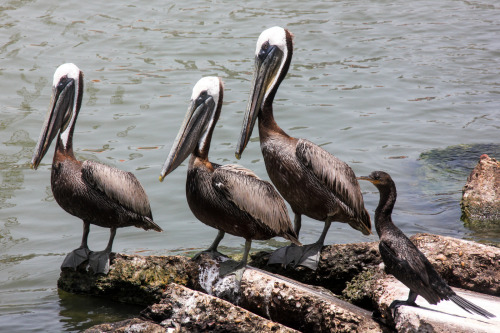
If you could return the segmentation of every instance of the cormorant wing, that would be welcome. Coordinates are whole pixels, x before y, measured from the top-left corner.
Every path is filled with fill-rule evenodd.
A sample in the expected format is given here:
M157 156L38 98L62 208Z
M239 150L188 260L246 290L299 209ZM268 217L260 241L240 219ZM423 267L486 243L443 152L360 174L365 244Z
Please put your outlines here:
M272 229L276 234L288 232L288 226L291 225L285 203L274 188L269 182L262 180L252 171L241 166L233 164L228 164L216 168L212 177L212 183L215 189L224 195L229 201L233 203L240 209L248 214L268 228Z
M296 156L303 166L312 172L325 186L332 191L335 195L346 207L348 212L354 217L364 217L363 220L368 222L367 228L371 229L371 225L369 217L365 212L363 199L360 188L353 170L347 164L315 144L305 139L299 139L296 146Z
M123 171L97 162L87 160L82 163L82 179L93 188L105 194L109 199L122 206L138 214L152 218L151 210L148 198L142 186L137 179L132 173Z
M414 244L405 236L403 235L404 238L398 237L392 237L388 238L384 237L380 239L379 248L381 255L385 263L387 259L391 266L391 273L399 279L401 278L394 272L399 272L402 274L409 274L412 280L416 280L418 279L422 282L424 286L430 286L430 281L426 265L427 260ZM412 282L417 283L417 280Z

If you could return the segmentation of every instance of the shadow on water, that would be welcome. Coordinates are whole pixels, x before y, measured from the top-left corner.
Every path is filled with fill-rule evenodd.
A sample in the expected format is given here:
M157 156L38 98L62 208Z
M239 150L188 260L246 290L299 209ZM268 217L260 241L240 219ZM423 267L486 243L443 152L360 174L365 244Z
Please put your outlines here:
M62 290L58 290L60 310L59 314L60 321L66 332L78 332L86 329L92 326L108 322L115 322L138 316L140 312L145 306L134 305L115 302L101 298L70 294Z
M441 149L433 149L422 153L419 158L419 166L416 171L422 191L427 194L442 197L442 203L446 206L452 205L459 207L463 188L470 173L479 161L479 157L483 154L487 154L491 157L496 158L500 157L500 145L496 144L461 144L451 146ZM500 245L500 227L496 227L486 230L472 230L468 238L478 241L490 243L496 245Z

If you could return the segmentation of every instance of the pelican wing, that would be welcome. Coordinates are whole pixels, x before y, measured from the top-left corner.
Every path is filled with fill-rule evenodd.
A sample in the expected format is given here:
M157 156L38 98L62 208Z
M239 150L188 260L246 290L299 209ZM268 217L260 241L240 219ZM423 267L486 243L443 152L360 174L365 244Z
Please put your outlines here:
M215 189L221 193L231 202L235 204L238 208L247 213L255 219L278 234L284 234L290 232L289 228L291 224L285 203L281 197L270 183L259 178L254 172L239 165L230 164L218 167L213 173L212 182Z
M363 216L365 211L364 206L363 199L360 188L353 170L347 164L310 141L303 139L299 139L296 148L296 156L306 169L310 170L315 176L319 180L344 204L353 216Z
M123 171L109 166L92 161L83 161L82 170L82 179L95 189L105 194L109 199L122 206L138 214L152 218L151 210L148 198L142 186L137 179L132 173Z

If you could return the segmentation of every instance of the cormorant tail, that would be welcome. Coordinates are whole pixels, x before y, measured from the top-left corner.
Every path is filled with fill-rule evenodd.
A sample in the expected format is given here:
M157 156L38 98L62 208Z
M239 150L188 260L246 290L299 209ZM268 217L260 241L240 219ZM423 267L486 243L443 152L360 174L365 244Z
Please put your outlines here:
M486 318L492 318L496 316L481 307L480 307L460 296L455 294L455 295L450 296L449 299L466 311L470 313L475 313L480 315Z

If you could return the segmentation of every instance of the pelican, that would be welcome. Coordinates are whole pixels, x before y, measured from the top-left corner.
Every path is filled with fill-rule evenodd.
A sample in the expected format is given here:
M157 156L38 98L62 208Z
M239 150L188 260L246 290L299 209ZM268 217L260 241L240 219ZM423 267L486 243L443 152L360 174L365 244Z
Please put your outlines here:
M190 155L186 185L186 195L190 209L199 220L207 225L219 230L217 237L206 252L220 256L216 249L226 232L245 239L245 247L242 261L235 264L228 261L221 263L219 275L223 276L236 270L241 271L245 268L252 240L265 240L279 235L300 246L292 226L285 203L270 183L262 180L252 171L241 166L232 164L220 165L210 162L208 156L213 131L221 112L223 96L223 83L219 77L204 77L198 81L194 87L187 113L160 174L160 182Z
M74 269L87 260L95 273L107 274L109 267L109 257L117 228L131 226L135 226L147 230L152 229L161 233L162 229L153 221L148 198L142 186L133 174L102 164L92 161L78 161L74 155L72 142L75 124L81 107L84 83L83 74L77 66L71 63L67 63L58 67L54 74L51 103L37 144L31 162L32 167L36 170L49 148L52 141L57 136L57 141L52 165L51 178L51 186L54 197L57 202L66 212L83 220L84 226L81 246L68 254L62 264L61 268L69 267ZM94 252L89 250L87 241L90 228L90 224L110 228L110 236L108 244L104 251Z
M345 223L367 235L371 233L371 224L369 215L365 208L360 188L353 171L347 164L308 140L290 137L278 126L273 116L273 101L279 86L288 72L293 52L292 36L289 31L280 27L273 27L262 32L257 42L255 57L255 66L252 87L235 155L239 159L249 140L255 123L258 117L261 150L269 177L279 192L290 205L295 215L294 224L295 231L298 236L301 226L301 214L325 222L323 231L317 242L297 249L288 247L277 250L271 257L269 263L279 263L305 266L313 269L317 268L319 253L323 245L328 230L333 220Z

